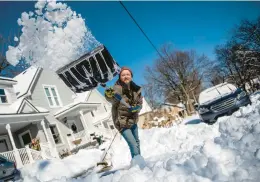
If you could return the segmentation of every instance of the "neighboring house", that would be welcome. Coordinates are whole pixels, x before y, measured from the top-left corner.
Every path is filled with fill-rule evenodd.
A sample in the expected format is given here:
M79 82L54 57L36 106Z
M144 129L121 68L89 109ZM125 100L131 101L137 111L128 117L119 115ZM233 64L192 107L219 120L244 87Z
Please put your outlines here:
M26 70L12 79L6 78L1 78L0 85L0 95L1 99L0 106L0 124L3 126L0 130L0 152L4 152L21 148L29 145L34 138L39 139L42 148L49 147L49 153L53 153L56 157L68 151L72 151L76 149L75 141L81 140L80 147L87 147L93 144L93 133L102 135L108 139L115 133L111 115L111 106L105 99L96 89L83 93L77 94L70 90L54 71L44 70L40 68L31 67Z
M167 104L163 104L158 108L154 110L152 111L154 112L149 112L147 116L148 119L146 119L141 128L148 129L152 127L170 127L172 126L174 122L180 123L186 115L185 106L181 103L177 104L165 103Z
M142 108L139 114L139 118L138 125L139 128L143 128L143 126L145 122L150 122L148 121L152 120L152 110L151 108L144 97L143 96L143 101Z

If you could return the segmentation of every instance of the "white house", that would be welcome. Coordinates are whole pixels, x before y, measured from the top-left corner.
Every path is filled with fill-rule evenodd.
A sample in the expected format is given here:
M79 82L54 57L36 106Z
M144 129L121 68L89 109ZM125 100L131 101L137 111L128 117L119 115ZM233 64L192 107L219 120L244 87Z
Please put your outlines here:
M111 116L111 106L99 92L95 90L79 94L72 92L58 76L56 73L38 68L31 67L26 70L12 79L1 77L0 82L0 129L0 153L13 160L9 155L13 155L17 149L18 152L15 161L19 160L19 150L31 149L25 148L35 138L40 139L41 149L48 148L45 153L50 154L49 157L58 157L58 153L61 154L65 151L72 151L76 147L73 141L80 139L81 141L80 145L86 147L94 143L90 134L94 132L108 138L112 136L114 129ZM26 164L22 158L20 165Z
M48 110L33 105L30 100L22 97L17 99L13 87L18 83L13 79L0 77L0 151L2 155L16 162L17 166L20 167L35 160L45 158L57 157L57 153L48 143L48 139L47 128L45 124L44 119L49 114ZM40 136L42 140L42 152L37 151L26 147L31 141L31 138L37 137L35 136Z

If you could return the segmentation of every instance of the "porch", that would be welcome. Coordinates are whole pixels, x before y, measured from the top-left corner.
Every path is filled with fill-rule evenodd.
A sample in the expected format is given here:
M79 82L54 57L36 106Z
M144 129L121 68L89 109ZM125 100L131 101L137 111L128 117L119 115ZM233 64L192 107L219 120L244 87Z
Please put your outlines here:
M0 154L10 160L16 162L17 167L20 168L25 165L32 163L38 160L46 159L55 158L59 157L55 147L52 146L49 137L47 133L46 126L44 119L46 114L40 113L42 114L36 113L38 114L27 114L5 115L0 115Z
M64 125L68 128L67 133L64 133L66 140L67 141L69 150L72 152L79 149L80 148L91 148L96 147L97 143L97 141L95 137L103 135L103 139L110 139L112 134L110 130L104 129L102 130L98 128L93 125L93 118L90 118L86 115L89 115L92 111L97 109L100 105L99 103L95 103L77 102L79 103L74 103L64 107L56 113L55 114L56 119L58 120Z

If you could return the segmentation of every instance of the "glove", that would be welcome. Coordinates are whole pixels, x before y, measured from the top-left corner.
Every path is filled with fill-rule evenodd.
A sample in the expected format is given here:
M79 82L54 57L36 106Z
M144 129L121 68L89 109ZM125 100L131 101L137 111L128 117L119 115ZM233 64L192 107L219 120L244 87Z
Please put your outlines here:
M105 90L105 95L109 98L115 97L114 96L115 92L113 88L109 88Z
M139 112L141 110L141 106L133 106L135 107L131 107L129 110L129 112L134 113Z

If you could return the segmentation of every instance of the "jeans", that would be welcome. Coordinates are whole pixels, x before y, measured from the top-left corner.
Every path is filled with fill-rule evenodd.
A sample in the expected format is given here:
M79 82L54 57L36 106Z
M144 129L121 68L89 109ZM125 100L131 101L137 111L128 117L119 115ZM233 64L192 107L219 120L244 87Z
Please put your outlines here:
M121 133L128 145L130 150L131 156L133 158L135 157L133 156L141 155L140 146L140 142L138 134L138 128L136 123L135 125L133 125L130 129L124 128L126 129L123 129L122 133Z

